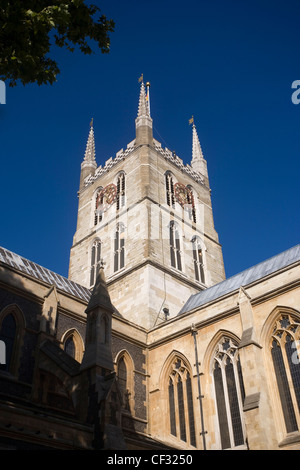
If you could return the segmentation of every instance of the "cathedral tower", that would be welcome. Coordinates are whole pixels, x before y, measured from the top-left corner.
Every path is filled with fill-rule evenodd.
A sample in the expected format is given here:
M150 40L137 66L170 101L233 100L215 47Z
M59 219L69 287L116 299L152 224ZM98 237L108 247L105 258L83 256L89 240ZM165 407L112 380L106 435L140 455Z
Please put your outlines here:
M70 256L69 279L88 287L93 287L101 260L104 261L108 289L113 305L124 318L148 329L176 315L190 296L225 279L222 252L214 226L207 167L202 151L194 122L192 128L192 163L185 165L182 159L159 143L153 136L153 125L150 113L150 84L141 83L137 117L135 121L136 138L103 165L96 165L93 122L90 129L85 156L81 166L81 171L77 225Z

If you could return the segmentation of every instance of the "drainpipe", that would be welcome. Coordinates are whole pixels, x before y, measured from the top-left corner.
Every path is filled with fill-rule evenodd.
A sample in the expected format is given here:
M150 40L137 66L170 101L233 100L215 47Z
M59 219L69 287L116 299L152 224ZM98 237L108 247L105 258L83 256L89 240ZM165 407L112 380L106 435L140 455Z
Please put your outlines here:
M206 444L205 435L208 431L204 431L204 424L203 409L203 405L202 400L204 396L201 393L200 375L199 370L198 354L196 337L198 333L196 328L194 324L192 324L191 329L191 333L194 339L195 351L195 357L197 377L198 387L198 396L200 408L201 426L201 430L200 435L202 436L203 444L203 450L206 450Z

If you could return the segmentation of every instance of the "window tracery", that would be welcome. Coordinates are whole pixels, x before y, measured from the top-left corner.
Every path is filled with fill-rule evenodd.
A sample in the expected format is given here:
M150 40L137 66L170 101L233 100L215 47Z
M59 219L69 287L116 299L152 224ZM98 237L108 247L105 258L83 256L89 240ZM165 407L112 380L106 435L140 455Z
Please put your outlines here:
M299 431L300 421L300 362L299 364L300 350L299 342L300 334L300 320L293 316L288 314L282 314L276 321L272 333L270 346L272 359L283 416L287 433Z
M191 377L187 364L181 359L177 357L172 363L168 378L168 390L170 426L170 433L174 436L184 441L193 446L196 446L195 426L194 417L192 386Z
M213 362L213 373L217 411L219 425L221 444L222 449L232 448L244 444L245 440L244 435L244 425L242 419L242 406L244 401L245 395L242 376L242 372L238 353L237 344L230 338L223 336L215 351Z

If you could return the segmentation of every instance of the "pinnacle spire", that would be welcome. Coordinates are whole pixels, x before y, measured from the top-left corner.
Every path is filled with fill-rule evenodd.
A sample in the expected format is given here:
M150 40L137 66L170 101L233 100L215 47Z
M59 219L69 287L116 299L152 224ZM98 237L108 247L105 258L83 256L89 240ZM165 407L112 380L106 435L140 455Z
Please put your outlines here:
M97 165L95 157L95 144L93 124L93 118L90 123L90 129L86 147L85 154L83 160L81 164L80 187L80 189L83 187L85 178L91 174L95 174L94 173L97 167Z
M201 146L197 132L195 124L193 122L193 132L192 151L192 162L195 161L197 161L204 158Z
M148 92L147 90L147 95L146 92L144 83L142 80L141 84L140 95L139 99L138 116L139 117L145 116L150 117L149 98L149 87L147 86Z
M193 124L192 129L192 158L191 165L195 172L199 173L208 178L207 167L206 161L204 158L201 146L199 139L194 121L193 117L192 120Z
M152 119L150 115L150 98L149 93L150 83L148 82L146 83L147 93L145 87L142 74L139 80L141 83L139 101L138 112L136 120L135 118L136 132L136 136L135 145L152 144L153 142L153 129L152 131L153 124Z
M86 148L84 159L84 161L93 162L95 162L95 143L93 125L93 120L92 118L90 125L90 130L87 143Z

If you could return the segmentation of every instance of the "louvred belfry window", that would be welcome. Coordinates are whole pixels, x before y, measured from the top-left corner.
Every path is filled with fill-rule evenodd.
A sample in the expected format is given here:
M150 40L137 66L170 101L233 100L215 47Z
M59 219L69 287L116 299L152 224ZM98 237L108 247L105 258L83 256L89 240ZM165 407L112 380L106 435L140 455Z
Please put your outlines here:
M121 269L125 266L125 229L123 224L119 223L117 226L115 234L114 243L114 270L115 272Z
M166 194L166 198L168 206L175 208L175 200L174 185L172 175L169 173L168 172L165 176Z
M271 353L275 375L277 383L278 392L287 433L299 431L300 427L300 365L299 361L300 353L299 343L300 335L300 320L290 315L282 315L276 322L274 326L271 342Z
M215 390L216 403L221 443L221 449L227 449L236 447L245 444L244 429L244 425L242 419L242 412L245 395L242 376L242 372L238 352L237 345L229 338L223 337L219 343L215 353L213 364L213 374Z
M99 269L101 261L101 241L98 239L93 242L93 244L91 250L91 261L90 282L90 286L92 286L95 284L96 280L97 273Z
M171 266L181 271L182 269L181 255L180 246L180 238L178 230L175 222L171 221L169 228L170 246L170 250Z
M96 195L95 204L95 208L94 225L96 225L102 221L103 215L101 209L101 208L103 204L103 188L99 188Z
M116 206L117 210L125 206L125 175L126 174L122 173L118 176L117 181L117 189Z
M202 251L200 239L197 237L193 237L192 242L193 258L195 277L196 280L202 283L205 283L204 267L203 260L203 251Z

